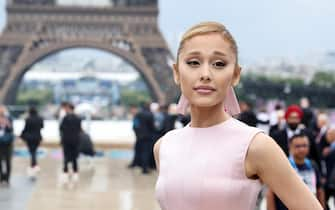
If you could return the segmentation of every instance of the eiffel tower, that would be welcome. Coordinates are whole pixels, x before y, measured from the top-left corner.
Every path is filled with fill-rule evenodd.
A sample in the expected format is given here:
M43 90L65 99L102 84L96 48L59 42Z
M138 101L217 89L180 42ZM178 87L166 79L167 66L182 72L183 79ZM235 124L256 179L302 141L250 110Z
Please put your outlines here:
M82 0L7 0L7 23L0 37L0 103L11 104L15 102L18 88L25 73L29 70L31 66L47 56L62 50L77 47L84 47L100 49L119 56L136 68L149 88L152 99L162 103L174 102L179 93L173 82L171 66L173 58L161 33L158 26L158 0L102 0L98 1Z

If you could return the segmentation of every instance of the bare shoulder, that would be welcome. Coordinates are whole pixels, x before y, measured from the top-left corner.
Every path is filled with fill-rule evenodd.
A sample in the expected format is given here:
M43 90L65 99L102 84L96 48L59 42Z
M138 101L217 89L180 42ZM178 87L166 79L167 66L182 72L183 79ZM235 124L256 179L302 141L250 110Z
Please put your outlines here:
M249 146L246 158L246 169L247 169L246 173L248 177L255 175L259 177L262 176L262 173L273 166L274 163L279 163L286 162L286 157L284 153L274 140L269 136L263 133L259 133L254 136L252 141Z
M248 151L248 155L262 155L271 154L274 152L279 152L281 151L280 148L274 140L269 136L264 133L260 132L261 133L256 134L253 139L249 147Z

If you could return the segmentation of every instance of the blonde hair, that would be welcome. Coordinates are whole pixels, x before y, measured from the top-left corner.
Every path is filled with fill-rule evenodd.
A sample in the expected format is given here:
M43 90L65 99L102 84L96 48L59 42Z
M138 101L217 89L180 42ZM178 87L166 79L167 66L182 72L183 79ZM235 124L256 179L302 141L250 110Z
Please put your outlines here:
M223 24L216 22L202 22L192 27L188 30L185 33L182 37L177 53L177 64L178 62L180 53L186 41L194 37L199 35L203 35L211 33L221 33L226 40L231 44L231 47L236 56L236 62L237 64L238 56L238 50L237 45L234 39L230 33Z

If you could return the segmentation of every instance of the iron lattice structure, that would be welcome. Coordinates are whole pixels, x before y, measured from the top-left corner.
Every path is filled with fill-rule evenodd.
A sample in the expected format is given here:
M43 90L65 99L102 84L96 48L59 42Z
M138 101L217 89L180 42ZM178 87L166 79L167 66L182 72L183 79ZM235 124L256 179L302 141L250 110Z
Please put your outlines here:
M179 93L173 81L171 66L173 59L169 49L158 27L158 6L156 0L110 0L108 6L97 6L59 5L56 0L7 0L7 23L0 37L0 102L6 104L13 104L16 99L17 90L24 75L32 65L49 55L68 48L83 47L95 48L110 52L121 57L137 69L150 89L152 98L161 103L173 102Z

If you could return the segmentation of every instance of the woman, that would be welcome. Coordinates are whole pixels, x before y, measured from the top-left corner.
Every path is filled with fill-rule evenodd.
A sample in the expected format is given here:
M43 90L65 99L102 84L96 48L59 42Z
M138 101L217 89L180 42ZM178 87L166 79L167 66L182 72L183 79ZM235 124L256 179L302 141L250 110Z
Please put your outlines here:
M196 25L186 32L182 39L173 72L176 84L180 86L182 96L178 107L183 113L189 105L191 114L191 123L184 128L171 131L161 138L155 145L154 150L156 162L159 172L156 188L156 195L162 209L167 210L215 210L219 209L240 210L251 210L255 208L256 199L262 183L266 184L283 202L291 210L322 210L321 205L294 171L280 147L268 136L256 128L246 125L230 116L239 113L238 104L233 89L239 82L241 69L238 63L237 46L232 36L223 25L213 22L207 22Z
M9 186L10 181L11 169L11 163L13 147L13 143L14 137L12 125L8 112L5 106L1 105L0 106L0 184L5 184L3 185Z
M29 110L29 115L26 119L25 122L25 126L22 132L21 137L26 143L30 153L31 157L31 164L29 168L28 169L28 175L33 177L40 169L37 162L37 150L42 140L41 130L43 127L43 119L39 116L37 111L36 108L32 107Z

